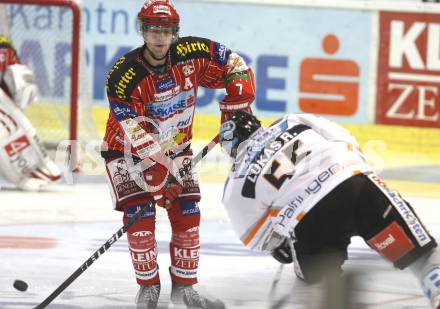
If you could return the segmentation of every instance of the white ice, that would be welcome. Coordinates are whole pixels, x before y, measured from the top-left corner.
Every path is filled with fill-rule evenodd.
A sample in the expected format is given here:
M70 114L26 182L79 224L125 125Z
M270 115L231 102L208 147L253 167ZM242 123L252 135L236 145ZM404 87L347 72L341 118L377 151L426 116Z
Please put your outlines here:
M121 214L112 210L108 189L101 177L82 179L78 184L53 186L42 193L22 193L6 187L0 191L0 308L32 308L39 304L121 227ZM292 265L284 266L278 286L271 292L271 284L280 265L269 256L252 252L243 247L232 230L221 204L222 185L203 183L202 188L203 199L200 205L202 212L201 239L201 253L198 290L218 298L225 302L227 308L271 308L281 299L287 301L278 308L319 308L319 300L323 298L320 287L306 287L294 277ZM134 298L138 289L127 248L127 237L123 236L52 303L48 308L134 308ZM350 289L355 295L356 308L430 308L417 282L409 272L396 270L367 247L361 239L354 238L349 251L350 259L344 267L359 274L359 283ZM164 211L159 210L157 232L162 290L159 307L169 308L170 280L168 273L169 258L168 247L170 228ZM438 211L439 201L430 199L409 198L430 231L439 241L440 229ZM57 244L47 249L33 249L13 248L7 243L8 237L36 237L53 238ZM28 292L20 292L11 287L15 279L25 280L29 285Z

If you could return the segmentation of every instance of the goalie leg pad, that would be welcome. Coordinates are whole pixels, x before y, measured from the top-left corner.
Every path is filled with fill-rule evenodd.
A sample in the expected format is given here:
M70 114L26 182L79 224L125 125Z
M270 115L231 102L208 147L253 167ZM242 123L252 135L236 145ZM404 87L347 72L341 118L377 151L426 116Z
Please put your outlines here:
M196 201L175 201L172 206L168 208L168 216L169 216L172 228L172 237L170 245L171 266L170 269L171 277L173 282L188 284L197 284L197 274L200 251L199 233L200 217L200 213Z
M127 234L129 249L136 276L137 283L141 285L149 285L158 283L160 282L157 263L157 246L155 238L155 215L154 206L148 206L149 210L134 224L128 229ZM125 208L124 213L124 224L142 208L138 205Z
M17 108L6 94L0 88L0 169L5 179L24 190L38 190L42 187L52 182L58 181L61 177L61 173L59 169L52 160L50 160L40 142L33 127L22 111Z

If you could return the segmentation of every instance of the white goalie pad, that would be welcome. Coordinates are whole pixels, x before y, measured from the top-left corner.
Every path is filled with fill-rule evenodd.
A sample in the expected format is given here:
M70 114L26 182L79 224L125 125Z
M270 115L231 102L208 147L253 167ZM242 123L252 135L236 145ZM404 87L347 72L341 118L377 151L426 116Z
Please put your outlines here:
M34 76L32 72L26 65L20 64L9 65L4 74L4 81L8 89L13 101L20 109L24 110L27 106L35 101L37 97L37 87L34 81Z
M36 191L50 183L61 179L61 173L59 169L51 159L47 155L44 148L40 144L34 128L21 110L17 108L10 98L0 88L0 174L7 180L24 190Z

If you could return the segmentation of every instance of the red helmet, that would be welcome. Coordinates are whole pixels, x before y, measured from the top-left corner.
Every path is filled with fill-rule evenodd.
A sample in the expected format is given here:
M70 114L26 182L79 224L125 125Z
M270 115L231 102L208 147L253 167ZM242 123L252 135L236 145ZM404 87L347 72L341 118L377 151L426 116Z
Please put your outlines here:
M178 30L180 19L179 15L174 7L169 0L150 0L145 2L141 10L138 14L138 20L141 25L150 25L171 26L176 27L177 32Z

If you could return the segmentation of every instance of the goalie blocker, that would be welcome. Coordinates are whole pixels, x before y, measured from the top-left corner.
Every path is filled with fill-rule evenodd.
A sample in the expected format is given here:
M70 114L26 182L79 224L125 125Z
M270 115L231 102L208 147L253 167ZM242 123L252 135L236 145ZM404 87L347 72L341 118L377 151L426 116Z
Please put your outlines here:
M57 181L62 177L59 169L56 165L47 155L44 149L40 144L35 130L25 115L2 89L0 89L0 175L21 189L28 191L37 191L44 187L50 183Z

